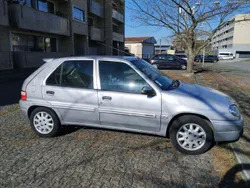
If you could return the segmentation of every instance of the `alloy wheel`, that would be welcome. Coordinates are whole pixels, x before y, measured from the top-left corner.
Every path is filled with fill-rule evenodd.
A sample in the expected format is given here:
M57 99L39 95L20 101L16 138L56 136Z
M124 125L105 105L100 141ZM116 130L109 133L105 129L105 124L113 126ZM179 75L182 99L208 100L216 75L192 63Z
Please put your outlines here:
M190 151L194 151L200 149L205 144L206 140L206 133L202 127L200 125L192 123L189 123L182 126L181 127L178 131L176 135L176 139L179 145L186 150Z
M53 130L54 124L53 118L46 112L39 112L34 116L33 123L33 124L35 128L39 133L44 134L48 134Z

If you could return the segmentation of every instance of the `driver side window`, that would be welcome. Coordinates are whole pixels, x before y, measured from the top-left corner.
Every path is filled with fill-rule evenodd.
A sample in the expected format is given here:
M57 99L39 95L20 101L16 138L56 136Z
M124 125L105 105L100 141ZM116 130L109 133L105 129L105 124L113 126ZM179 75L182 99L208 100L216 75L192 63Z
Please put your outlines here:
M132 68L128 65L124 63L120 62L103 61L99 61L99 68L100 78L101 88L102 90L115 91L130 93L141 94L141 91L143 87L148 85L146 81Z

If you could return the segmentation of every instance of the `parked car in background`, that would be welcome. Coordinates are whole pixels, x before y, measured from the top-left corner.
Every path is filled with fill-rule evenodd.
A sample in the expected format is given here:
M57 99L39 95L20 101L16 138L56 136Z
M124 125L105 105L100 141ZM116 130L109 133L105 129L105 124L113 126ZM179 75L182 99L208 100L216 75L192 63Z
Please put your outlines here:
M212 62L216 63L218 61L218 57L215 55L205 55L204 58L204 62ZM203 62L203 55L199 55L195 57L194 61L197 62Z
M173 80L156 69L149 63L141 59L134 57L100 57L73 57L50 60L31 75L25 80L22 87L20 105L21 109L30 120L31 126L35 133L43 137L49 137L56 136L60 130L61 125L78 125L145 133L169 137L173 145L181 152L189 154L200 154L205 152L212 146L214 142L223 141L235 141L241 136L243 129L243 119L239 112L238 105L232 98L220 92L213 89L200 86L196 84L187 83L177 80Z
M150 59L150 64L151 62L153 66L159 69L181 69L185 70L187 67L187 61L174 55L168 54L157 54Z
M187 55L185 54L174 54L175 56L185 60L187 61Z
M234 53L228 52L219 52L218 55L219 60L232 60L236 57L232 54Z

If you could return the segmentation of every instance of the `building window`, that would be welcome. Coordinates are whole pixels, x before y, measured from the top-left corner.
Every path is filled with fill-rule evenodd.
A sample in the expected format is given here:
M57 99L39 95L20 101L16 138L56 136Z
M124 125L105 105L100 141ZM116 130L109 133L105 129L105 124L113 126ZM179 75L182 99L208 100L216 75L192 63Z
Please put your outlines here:
M37 0L37 2L38 10L39 10L50 13L54 14L55 12L55 7L54 3L44 0Z
M78 8L74 7L73 8L73 19L80 21L85 22L85 12L82 10Z
M33 6L31 4L31 0L20 0L20 4L23 5L30 7Z
M12 45L13 51L21 51L40 52L57 52L56 38L43 37L37 36L24 35L20 34L16 34L12 33Z

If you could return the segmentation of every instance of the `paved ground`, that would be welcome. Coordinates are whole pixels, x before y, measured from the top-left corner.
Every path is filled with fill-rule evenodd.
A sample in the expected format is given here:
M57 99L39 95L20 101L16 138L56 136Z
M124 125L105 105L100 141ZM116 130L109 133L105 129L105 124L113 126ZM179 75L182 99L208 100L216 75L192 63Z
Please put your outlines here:
M8 104L4 106L0 106L0 187L78 187L82 186L89 187L219 187L243 187L244 185L237 173L242 170L235 164L234 157L229 146L226 144L217 146L205 154L197 156L189 156L183 155L176 151L171 145L168 139L154 136L87 128L71 127L64 127L62 135L58 137L50 139L43 139L38 137L31 131L28 120L22 115L17 104L11 104L18 102L13 98L9 105L2 96L2 92L0 92L0 98L1 104ZM249 128L249 100L248 87L240 87L235 83L231 84L229 75L216 72L199 73L192 78L183 78L180 71L166 71L175 78L179 78L186 81L195 82L222 90L233 95L239 101L246 119L246 123ZM12 81L9 88L5 83L0 84L0 88L4 88L6 93L4 95L8 98L7 93L10 93L17 88L11 86L19 83ZM243 148L247 141L249 145L249 134L245 134L243 139L239 141ZM248 152L244 147L241 152Z
M217 68L224 68L226 70L241 71L246 72L246 71L250 72L250 61L238 60L237 59L232 61L230 60L222 60L216 63L215 66Z

